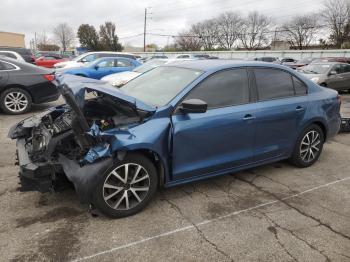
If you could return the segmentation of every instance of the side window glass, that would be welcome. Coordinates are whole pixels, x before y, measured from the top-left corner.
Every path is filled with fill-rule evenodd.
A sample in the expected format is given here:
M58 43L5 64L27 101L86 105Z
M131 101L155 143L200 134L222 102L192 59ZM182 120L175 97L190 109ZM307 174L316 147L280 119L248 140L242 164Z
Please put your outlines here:
M249 102L249 92L248 75L246 69L232 69L219 72L212 75L205 79L193 89L185 99L200 99L204 101L208 104L208 109L211 109L230 106L247 103Z
M292 80L292 76L288 73L281 70L268 68L258 68L254 69L259 100L266 100L287 97L294 96L294 89Z
M111 60L106 60L99 63L98 66L99 68L114 67L114 60L110 59Z
M341 67L338 63L337 65L334 65L332 69L332 71L334 71L338 74L340 74L342 70L341 71Z
M130 62L126 60L117 60L117 67L130 67L132 66L131 62Z
M1 63L0 70L12 70L16 69L16 67L8 63L2 62L0 62Z
M303 95L307 94L307 88L305 84L300 80L297 78L293 76L293 81L295 90L295 94L298 95Z

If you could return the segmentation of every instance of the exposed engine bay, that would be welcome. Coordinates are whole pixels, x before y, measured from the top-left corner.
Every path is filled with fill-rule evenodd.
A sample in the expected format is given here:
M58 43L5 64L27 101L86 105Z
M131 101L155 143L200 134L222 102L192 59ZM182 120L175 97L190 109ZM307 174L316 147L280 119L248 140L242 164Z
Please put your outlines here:
M99 171L109 165L116 151L111 147L118 140L116 133L123 131L127 133L129 128L140 124L152 115L152 111L142 110L148 107L144 105L136 106L137 102L113 89L109 89L103 86L99 87L99 81L90 89L80 80L78 90L64 85L59 85L60 91L67 104L51 108L42 113L24 120L12 127L9 133L9 137L17 140L17 155L20 168L20 176L22 191L35 190L45 192L55 188L63 180L68 180L74 184L76 191L81 193L80 197L84 198L88 195L90 187L95 183L96 175Z
M41 122L37 125L32 127L31 132L26 131L26 147L32 161L53 161L60 153L71 159L81 160L91 146L100 142L97 138L84 134L83 130L78 134L72 132L72 128L77 130L81 129L77 123L77 114L67 105L58 107L57 109L41 117ZM107 131L111 129L126 127L131 124L137 124L141 119L137 112L129 107L115 100L107 95L104 95L86 100L82 110L84 116L89 127L96 125L101 132Z

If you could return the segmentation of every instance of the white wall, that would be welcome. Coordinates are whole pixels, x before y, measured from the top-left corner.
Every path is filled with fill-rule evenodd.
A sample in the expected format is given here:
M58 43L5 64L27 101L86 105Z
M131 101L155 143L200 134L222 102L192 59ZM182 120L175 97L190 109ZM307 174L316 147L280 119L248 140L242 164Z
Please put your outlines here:
M160 55L158 54L163 54L169 57L173 57L178 54L190 53L191 54L197 53L198 54L206 54L219 57L219 58L228 59L234 58L241 59L253 58L256 57L269 56L282 58L283 57L289 57L297 59L308 57L317 57L315 58L324 57L350 57L350 49L340 49L336 50L296 50L274 51L269 50L251 51L207 51L185 52L138 52L134 53L143 56L151 56L155 54Z

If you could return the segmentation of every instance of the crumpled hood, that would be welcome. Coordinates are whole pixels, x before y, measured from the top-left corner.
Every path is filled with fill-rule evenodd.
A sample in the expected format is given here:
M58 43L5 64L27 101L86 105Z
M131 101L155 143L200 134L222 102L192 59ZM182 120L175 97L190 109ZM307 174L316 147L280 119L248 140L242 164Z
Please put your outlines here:
M131 96L127 95L123 93L118 89L105 82L98 80L83 77L72 75L58 75L56 80L60 91L62 91L62 87L67 87L71 89L78 105L82 107L84 103L84 96L86 90L95 91L110 95L119 100L128 104L135 109L150 112L155 112L156 108L141 101Z

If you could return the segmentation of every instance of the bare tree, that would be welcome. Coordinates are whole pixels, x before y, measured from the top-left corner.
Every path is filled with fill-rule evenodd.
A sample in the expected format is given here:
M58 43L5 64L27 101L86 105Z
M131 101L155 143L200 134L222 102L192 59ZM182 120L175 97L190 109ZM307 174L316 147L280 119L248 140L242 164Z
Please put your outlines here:
M53 32L56 39L58 43L61 47L63 51L65 51L73 44L75 37L75 35L72 28L66 23L61 23L54 28Z
M200 23L198 23L192 26L190 31L200 39L205 50L212 50L217 43L218 39L217 35L218 33L216 21L212 19L208 20L206 20Z
M288 23L284 24L282 28L283 34L290 45L293 47L301 50L308 46L315 40L319 27L318 23L317 16L313 14L305 14L307 15L297 16L291 19Z
M350 28L349 24L350 24L350 0L328 0L324 2L324 9L321 13L327 23L329 24L331 32L330 40L334 43L336 47L340 48L343 43L349 39Z
M240 39L244 47L249 50L253 50L259 48L268 43L269 32L269 28L271 23L270 19L266 16L255 11L248 14L247 18L243 20L242 30L240 35Z
M222 14L216 19L215 28L216 26L217 36L217 43L218 41L220 47L226 49L231 50L234 45L237 40L238 40L241 33L242 32L243 20L242 16L239 13L235 12L227 12Z
M201 49L202 45L200 38L193 33L195 32L189 31L178 34L180 36L176 38L175 43L178 48L184 51L197 51Z

